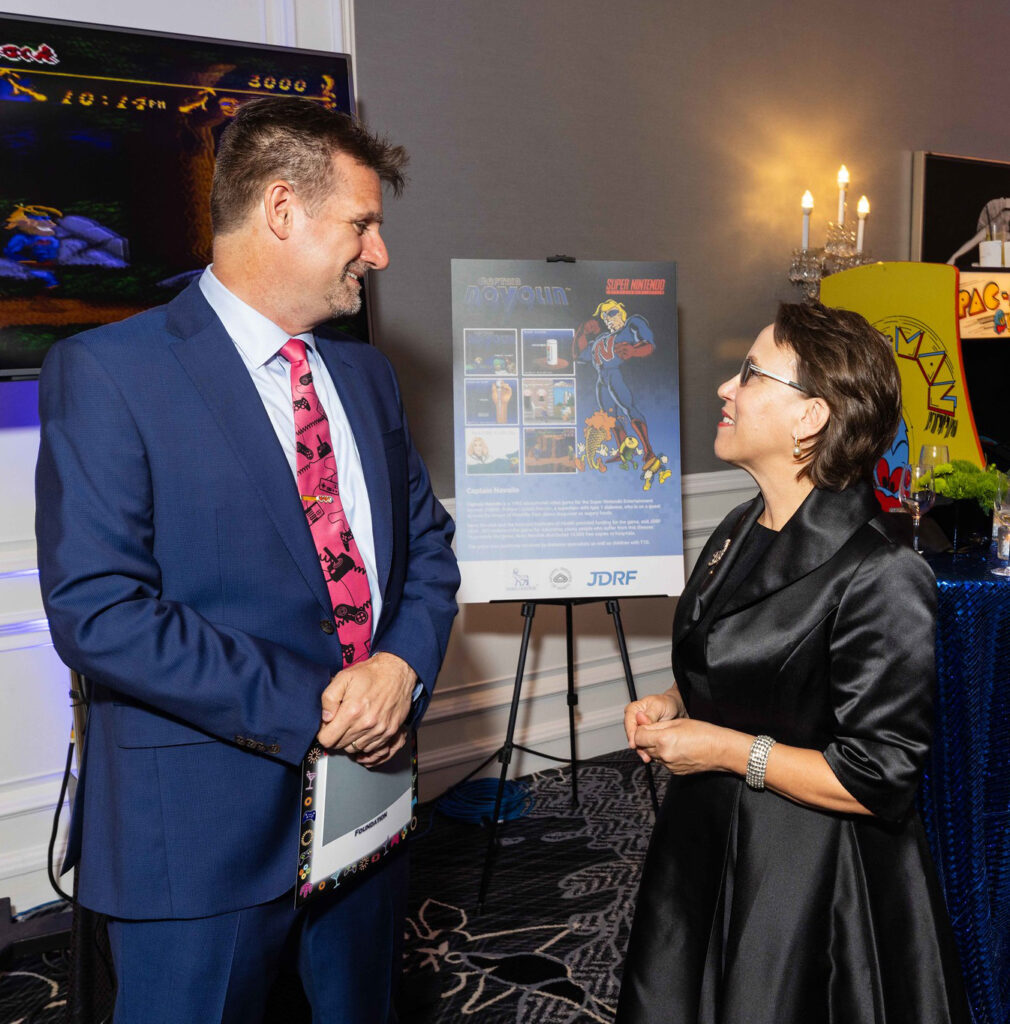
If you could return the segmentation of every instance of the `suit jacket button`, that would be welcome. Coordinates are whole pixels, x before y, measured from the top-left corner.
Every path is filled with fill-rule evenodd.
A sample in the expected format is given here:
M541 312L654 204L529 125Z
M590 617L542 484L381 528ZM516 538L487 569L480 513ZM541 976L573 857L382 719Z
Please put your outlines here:
M273 743L267 747L267 752L271 754L276 754L280 752L280 747L278 743Z
M320 627L323 632L328 635L333 635L335 631L335 626L333 622L329 620L322 620L320 623Z

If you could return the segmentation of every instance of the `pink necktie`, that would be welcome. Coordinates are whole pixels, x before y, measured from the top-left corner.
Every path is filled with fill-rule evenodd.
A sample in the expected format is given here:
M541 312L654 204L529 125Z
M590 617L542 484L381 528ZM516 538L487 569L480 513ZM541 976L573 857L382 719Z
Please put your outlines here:
M291 338L279 352L289 363L295 431L297 484L305 513L326 581L345 666L369 657L371 642L371 599L365 568L340 499L336 463L332 448L328 419L315 391L303 341Z

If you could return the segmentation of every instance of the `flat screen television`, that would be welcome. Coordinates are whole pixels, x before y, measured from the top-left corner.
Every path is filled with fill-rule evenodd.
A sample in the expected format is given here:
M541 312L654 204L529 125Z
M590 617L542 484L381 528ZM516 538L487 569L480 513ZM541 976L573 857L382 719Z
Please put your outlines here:
M210 191L217 138L243 101L263 95L302 95L330 108L353 112L352 68L346 55L0 14L0 381L36 378L46 351L59 339L168 301L211 261ZM367 339L367 321L361 313L353 322L338 326Z

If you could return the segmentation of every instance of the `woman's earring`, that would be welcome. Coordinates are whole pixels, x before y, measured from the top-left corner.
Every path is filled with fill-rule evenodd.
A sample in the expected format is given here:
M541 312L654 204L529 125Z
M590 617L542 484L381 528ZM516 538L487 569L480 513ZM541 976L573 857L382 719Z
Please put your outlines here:
M792 451L792 455L794 459L798 459L801 457L802 453L798 437L794 431L793 438L794 443Z

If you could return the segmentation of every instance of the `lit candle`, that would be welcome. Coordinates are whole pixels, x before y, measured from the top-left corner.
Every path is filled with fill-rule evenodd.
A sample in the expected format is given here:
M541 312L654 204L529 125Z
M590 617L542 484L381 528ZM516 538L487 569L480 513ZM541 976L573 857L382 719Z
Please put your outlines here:
M844 163L838 171L837 180L839 191L839 197L837 223L840 228L844 225L845 211L846 188L850 181L849 173Z
M857 207L858 220L857 239L857 252L861 253L863 251L865 222L870 210L870 206L866 196L864 194L859 200Z
M803 195L801 201L801 207L803 211L802 242L802 249L809 249L809 233L811 212L814 206L814 200L811 193L808 189Z

